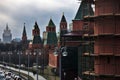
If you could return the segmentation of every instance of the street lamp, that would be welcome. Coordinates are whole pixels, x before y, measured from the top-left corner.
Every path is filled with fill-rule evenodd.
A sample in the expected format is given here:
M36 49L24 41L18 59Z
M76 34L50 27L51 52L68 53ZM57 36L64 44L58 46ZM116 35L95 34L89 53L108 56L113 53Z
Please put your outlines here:
M3 57L2 62L4 66L4 60L5 62L4 58L5 52L0 53L4 56Z
M29 80L29 70L30 58L31 52L28 50L26 53L26 54L28 57L28 80Z
M66 72L64 72L64 80L65 80Z
M56 69L54 69L55 76L55 80L56 80Z
M10 51L8 52L9 58L9 68L10 70L11 58L12 52Z
M59 57L59 72L60 80L62 80L61 77L61 67L62 69L61 60L62 56L67 56L68 55L67 48L65 47L60 47L62 48L55 47L55 52L53 53L54 55Z
M20 77L20 72L21 64L20 66L21 62L21 56L22 52L20 51L17 52L17 53L19 56L19 75Z
M38 55L41 55L41 49L35 49L34 51L34 55L36 55L36 67L37 77L36 75L37 80L38 80Z

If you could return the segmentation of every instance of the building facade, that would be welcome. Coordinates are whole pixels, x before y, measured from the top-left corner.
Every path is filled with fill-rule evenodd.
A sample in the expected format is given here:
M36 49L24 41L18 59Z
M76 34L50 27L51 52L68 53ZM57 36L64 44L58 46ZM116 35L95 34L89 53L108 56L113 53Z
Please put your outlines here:
M8 27L8 23L6 26L6 28L3 33L3 43L11 43L12 39L12 35L11 31Z
M95 80L120 80L120 72L119 67L120 67L119 63L120 59L119 57L120 49L119 50L120 46L119 42L120 38L120 20L120 1L118 0L96 0L95 3L95 15L87 18L93 20L94 18L94 36L95 40L94 47L94 54L90 55L90 57L94 57L94 63L95 61L94 67L94 71L88 71L88 73L86 72L88 75L93 76Z
M66 57L62 57L62 70L63 68L62 73L64 73L65 71L66 75L62 74L63 79L68 80L75 80L84 79L82 80L86 79L87 76L85 76L84 77L83 72L86 70L90 69L89 64L89 58L83 56L85 52L87 52L91 49L93 52L93 47L90 47L91 43L92 45L94 44L90 42L90 38L86 36L90 36L89 35L94 33L93 28L94 27L93 22L92 22L88 20L84 20L85 15L86 16L90 16L94 15L93 8L92 10L91 3L87 3L87 1L86 0L82 0L75 17L73 21L73 29L72 31L68 33L63 35L62 38L63 38L62 41L62 46L66 46L67 48L68 55ZM92 60L92 64L91 68L93 69L93 62Z

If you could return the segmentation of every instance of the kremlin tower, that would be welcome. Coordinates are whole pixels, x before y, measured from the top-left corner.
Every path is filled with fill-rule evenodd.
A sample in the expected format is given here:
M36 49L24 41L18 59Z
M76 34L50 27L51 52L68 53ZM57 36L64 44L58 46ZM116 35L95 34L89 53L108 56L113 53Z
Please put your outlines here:
M28 47L27 35L25 26L25 22L24 25L22 36L22 50L25 51Z
M88 56L93 57L94 57L94 71L87 71L84 73L90 76L94 76L94 79L95 80L120 80L120 63L119 65L120 59L120 42L119 44L120 38L120 6L120 1L118 0L95 0L95 15L93 16L89 16L85 19L94 20L94 35L92 35L90 36L95 38L94 49L94 53ZM89 79L92 80L94 80L93 79Z
M93 22L92 22L88 20L84 20L84 17L87 16L93 16L94 14L93 10L91 6L91 3L87 3L87 0L82 0L75 17L73 21L73 29L70 33L69 31L68 33L61 36L62 38L62 43L61 43L62 45L67 47L67 49L68 55L66 57L62 57L62 69L63 71L61 72L62 74L63 79L68 80L74 80L85 79L86 76L83 76L83 73L84 71L89 69L89 62L88 58L84 57L83 58L84 53L89 51L89 44L91 44L88 37L87 36L94 33L93 29L94 25ZM66 74L64 79L64 75L63 73L67 73ZM93 67L93 62L92 64L92 69ZM90 48L93 50L93 47Z
M59 33L60 40L60 44L61 46L65 44L62 44L63 39L62 38L63 35L67 33L67 23L66 19L64 15L64 13L63 13L60 23L60 35ZM59 44L59 40L58 38L58 42ZM59 45L58 44L58 46L59 46Z
M56 31L56 27L52 19L50 19L50 20L47 27L46 28L46 34L45 32L46 36L46 40L44 42L44 46L48 48L54 48L57 44L57 38Z
M89 30L87 29L91 30L89 31L93 30L93 23L88 22L84 21L84 17L86 16L90 16L91 14L91 16L95 14L94 13L90 3L87 3L87 0L82 0L81 4L80 5L76 15L73 21L73 31ZM90 25L89 27L87 26Z
M31 43L29 44L29 48L33 50L36 49L41 49L43 47L42 42L40 35L40 30L38 26L37 22L35 22L34 29L32 31L33 39Z
M25 22L24 25L22 36L22 41L25 42L27 41L27 34L26 33Z
M53 53L54 51L54 49L57 45L57 38L56 31L56 27L52 19L50 19L47 27L46 28L46 32L44 32L45 37L46 37L44 41L44 46L46 50L47 51L49 52L45 52L49 55L49 66L54 67L54 68L57 67L57 57L55 57Z

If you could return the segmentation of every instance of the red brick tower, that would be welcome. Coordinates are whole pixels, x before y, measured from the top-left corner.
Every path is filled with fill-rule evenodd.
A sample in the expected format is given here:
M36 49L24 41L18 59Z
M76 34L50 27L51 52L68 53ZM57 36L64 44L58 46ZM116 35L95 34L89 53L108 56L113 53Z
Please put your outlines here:
M87 0L82 0L82 1L79 7L75 17L73 21L73 31L69 32L68 33L63 35L62 37L63 39L62 43L66 45L68 54L66 57L62 57L62 69L63 69L62 73L62 77L65 78L62 80L78 80L78 77L84 80L84 78L82 74L86 69L86 67L88 71L88 63L90 63L85 61L88 59L85 60L84 56L83 58L83 54L86 50L87 53L89 44L89 39L85 36L83 36L87 34L87 36L91 34L93 34L93 22L87 21L89 20L84 20L85 15L86 16L90 16L94 15L93 8L92 10L91 3L88 3ZM63 74L65 71L66 75ZM84 63L86 62L86 64ZM68 63L70 64L67 64Z
M50 20L47 27L46 28L46 40L44 42L44 46L47 46L45 47L50 48L51 46L51 48L57 45L57 38L56 31L56 27L52 19L50 19Z
M22 36L22 41L25 42L27 41L27 34L26 33L25 22L24 25Z
M43 47L42 42L40 35L40 30L38 26L37 22L35 22L34 28L32 32L33 38L32 42L29 44L29 48L33 50L36 49L41 49Z
M26 33L25 22L24 25L22 36L22 50L25 51L28 47L27 34Z
M81 4L80 5L74 20L73 21L73 30L74 32L79 31L86 30L84 29L88 29L91 30L89 29L93 28L93 24L89 22L85 22L84 19L85 15L86 16L94 15L93 8L92 10L91 3L88 3L87 0L82 0ZM88 27L89 24L89 28ZM94 29L92 29L92 30L93 30Z
M119 43L120 39L120 0L96 0L95 3L95 13L94 17L91 18L94 18L94 32L95 38L94 49L94 53L95 54L91 55L95 57L94 63L95 61L94 68L94 74L90 73L88 73L94 76L95 76L95 80L120 80L120 63L119 65L120 59L120 41Z
M46 50L46 52L49 56L48 60L49 58L49 63L48 63L50 67L55 68L57 67L57 58L58 57L54 56L53 51L54 53L54 47L57 46L57 38L56 31L56 27L52 19L50 19L47 27L46 28L46 32L44 34L46 38L44 41L44 46Z
M67 23L66 19L64 15L64 13L63 13L60 23L60 31L61 35L64 34L68 33L67 32Z
M58 41L58 46L62 46L65 45L61 42L63 42L62 39L63 41L62 36L67 33L67 23L66 19L64 15L64 13L63 13L60 23L60 33Z

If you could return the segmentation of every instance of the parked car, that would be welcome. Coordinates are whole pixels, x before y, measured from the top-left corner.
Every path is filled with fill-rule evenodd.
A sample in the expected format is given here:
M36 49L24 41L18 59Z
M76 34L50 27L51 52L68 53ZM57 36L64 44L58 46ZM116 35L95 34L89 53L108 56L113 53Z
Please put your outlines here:
M11 76L7 75L6 74L5 80L11 80Z
M16 75L15 74L14 80L22 80L20 76Z
M2 71L0 71L0 75L1 77L5 77L5 73Z
M5 72L5 80L11 80L11 77L12 73L10 72Z

